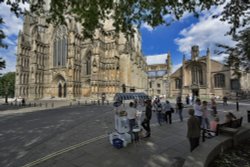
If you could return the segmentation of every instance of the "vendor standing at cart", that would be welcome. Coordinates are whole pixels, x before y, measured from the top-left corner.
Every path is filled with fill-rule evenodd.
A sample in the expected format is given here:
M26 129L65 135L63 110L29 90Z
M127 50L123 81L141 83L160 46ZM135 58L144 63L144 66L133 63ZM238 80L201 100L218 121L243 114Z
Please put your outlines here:
M136 124L136 119L137 111L135 107L133 106L136 105L132 102L129 103L129 108L127 110L127 117L129 121L129 132L132 133L133 128Z

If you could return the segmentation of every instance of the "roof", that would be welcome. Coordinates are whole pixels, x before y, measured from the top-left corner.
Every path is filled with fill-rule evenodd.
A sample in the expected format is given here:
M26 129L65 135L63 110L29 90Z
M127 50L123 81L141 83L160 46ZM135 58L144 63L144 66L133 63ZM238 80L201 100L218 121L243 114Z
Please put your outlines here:
M129 100L136 99L140 99L138 100L142 99L144 100L145 99L149 99L149 96L142 92L134 92L132 93L116 93L114 97L115 102L116 101Z
M166 60L167 60L168 53L163 54L151 55L145 56L146 60L146 63L149 65L162 64L166 64Z

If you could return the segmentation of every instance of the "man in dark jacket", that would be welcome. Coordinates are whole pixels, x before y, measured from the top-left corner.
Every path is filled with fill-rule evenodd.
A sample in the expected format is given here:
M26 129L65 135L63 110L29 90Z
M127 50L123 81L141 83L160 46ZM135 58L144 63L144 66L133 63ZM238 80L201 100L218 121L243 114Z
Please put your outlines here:
M190 149L191 153L199 144L200 132L200 125L199 121L194 115L194 111L193 109L189 109L189 114L190 116L187 123L187 138L189 139L190 145Z
M150 137L151 133L150 125L150 121L152 116L152 109L151 100L147 100L146 102L146 106L145 117L142 123L141 124L143 127L147 132L145 137Z

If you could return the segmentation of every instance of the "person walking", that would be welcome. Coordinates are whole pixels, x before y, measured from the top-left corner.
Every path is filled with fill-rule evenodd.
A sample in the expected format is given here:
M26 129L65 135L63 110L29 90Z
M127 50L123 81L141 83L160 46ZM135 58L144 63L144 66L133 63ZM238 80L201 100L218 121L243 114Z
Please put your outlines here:
M227 106L228 104L227 103L228 99L227 96L224 96L223 99L223 106Z
M201 108L202 114L202 128L210 129L210 126L208 117L207 102L208 101L203 101L202 104Z
M156 112L157 120L158 123L161 127L162 119L162 105L159 98L157 98L154 102L154 107Z
M211 101L211 110L212 108L211 115L214 117L216 117L217 113L217 107L216 103L215 98L212 98Z
M192 152L195 148L199 146L200 131L200 127L199 120L194 115L194 110L190 108L188 112L190 117L189 118L187 122L187 138L189 139L190 145L190 151Z
M190 103L190 99L189 94L187 94L186 99L186 104L189 105Z
M150 137L151 133L150 125L150 121L152 116L152 109L151 100L147 100L146 103L145 113L145 117L142 123L141 122L142 127L146 130L146 136L144 137Z
M180 121L183 122L182 109L183 111L183 105L180 95L177 99L176 106L177 113L179 114Z
M163 108L163 112L165 112L165 119L166 123L172 124L172 113L173 109L171 105L167 99L165 104L164 102Z
M201 100L198 98L197 98L194 105L194 110L195 114L194 112L195 118L196 116L199 121L200 127L202 124L202 116L203 114L201 108Z

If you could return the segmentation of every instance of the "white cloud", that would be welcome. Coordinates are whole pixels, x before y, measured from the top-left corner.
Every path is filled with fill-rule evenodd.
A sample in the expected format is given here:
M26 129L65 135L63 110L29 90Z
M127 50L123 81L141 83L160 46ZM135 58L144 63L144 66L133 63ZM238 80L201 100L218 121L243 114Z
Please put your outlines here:
M141 26L141 28L147 29L147 30L151 32L155 29L147 23L143 23Z
M23 19L21 17L17 18L16 15L11 12L10 11L10 7L4 3L1 3L0 8L0 16L3 18L4 22L4 23L1 27L7 37L4 39L4 43L8 45L8 49L0 48L0 57L2 57L6 62L6 68L0 71L0 73L4 73L12 71L15 71L16 59L17 38L18 33L21 29L22 30L23 23ZM20 4L20 7L23 9L29 10L29 6L26 2L26 4Z
M151 55L144 56L146 57L146 61L148 65L159 64L166 64L167 57L167 53L163 54Z
M219 6L217 7L212 7L211 10L202 12L202 16L199 18L199 22L195 24L193 24L187 28L183 29L180 33L181 37L175 39L175 43L179 46L179 51L185 54L191 55L190 54L192 44L193 45L199 45L200 51L203 52L208 48L212 51L218 49L216 46L217 43L224 44L232 46L236 43L232 40L230 36L225 36L225 35L229 30L230 26L227 22L223 22L219 20L221 18L212 18L212 14L218 14L223 10L223 6ZM225 55L223 56L213 55L212 53L212 58L222 61L221 57L225 57Z

